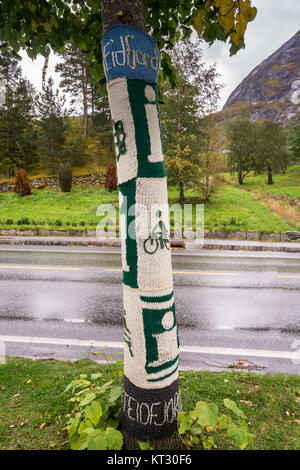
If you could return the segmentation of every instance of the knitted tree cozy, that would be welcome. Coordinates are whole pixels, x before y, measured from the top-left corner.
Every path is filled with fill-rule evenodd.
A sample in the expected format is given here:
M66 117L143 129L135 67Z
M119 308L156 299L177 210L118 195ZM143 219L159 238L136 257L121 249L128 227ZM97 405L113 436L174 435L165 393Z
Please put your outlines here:
M158 103L157 80L160 63L160 55L156 42L133 26L117 25L107 31L103 38L102 46L107 85L114 130L120 200L120 225L121 229L124 302L124 386L121 421L124 428L132 435L139 438L158 439L170 436L177 428L176 414L180 411L180 400L178 380L179 343L175 313L169 232L169 221L166 174L163 156Z

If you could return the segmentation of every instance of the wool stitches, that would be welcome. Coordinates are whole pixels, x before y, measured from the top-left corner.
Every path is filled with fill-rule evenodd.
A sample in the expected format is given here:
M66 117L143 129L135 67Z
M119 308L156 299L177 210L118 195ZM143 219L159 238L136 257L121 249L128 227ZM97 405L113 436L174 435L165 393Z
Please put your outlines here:
M159 67L160 55L155 41L132 26L118 25L107 32L103 39L103 53L109 99L114 129L120 199L120 225L122 245L124 312L124 388L121 421L127 431L139 438L163 438L176 431L176 417L180 407L178 380L179 343L173 294L166 173L163 157L162 139L158 103L157 78Z

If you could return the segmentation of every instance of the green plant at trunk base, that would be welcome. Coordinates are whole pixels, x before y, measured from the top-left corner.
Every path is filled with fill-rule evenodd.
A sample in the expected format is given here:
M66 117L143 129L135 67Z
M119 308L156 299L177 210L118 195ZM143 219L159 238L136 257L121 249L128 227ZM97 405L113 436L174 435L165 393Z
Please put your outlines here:
M72 391L72 397L69 401L74 403L73 415L70 419L66 427L68 431L71 449L76 450L120 450L123 445L123 438L122 433L118 430L121 407L121 402L123 379L123 362L119 361L114 364L110 364L111 369L111 380L101 385L101 373L91 374L89 377L85 374L81 374L78 379L73 380L66 388L64 392ZM109 363L112 359L108 355L104 355Z
M208 449L217 448L214 440L213 433L227 431L228 437L233 439L240 449L245 449L248 445L253 442L255 435L250 433L248 427L247 418L243 411L238 407L234 401L227 398L223 400L224 406L236 415L239 425L232 421L231 417L225 414L219 415L219 411L216 404L203 401L198 401L194 409L188 413L180 412L177 418L179 424L179 433L187 449Z
M90 375L82 374L68 385L64 392L73 392L70 402L74 404L73 414L64 428L68 430L70 446L72 450L121 450L123 446L123 433L118 429L121 410L121 400L123 380L123 361L112 362L113 358L105 354L104 355L109 364L111 373L111 380L101 384L102 373L94 373ZM229 415L219 414L218 406L214 403L202 401L197 402L194 409L188 412L180 412L177 417L179 434L185 447L189 450L203 449L208 450L218 447L215 443L213 434L227 432L227 436L233 440L243 450L254 440L255 435L249 432L246 416L234 401L226 398L223 402L225 407L233 413L237 419L237 424ZM153 450L149 442L139 441L140 450Z

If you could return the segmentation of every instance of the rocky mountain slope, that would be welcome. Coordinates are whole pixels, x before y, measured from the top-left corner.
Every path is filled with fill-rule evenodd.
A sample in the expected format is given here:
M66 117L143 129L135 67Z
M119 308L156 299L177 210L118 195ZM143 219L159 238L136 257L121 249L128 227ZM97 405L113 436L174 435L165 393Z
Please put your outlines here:
M251 112L253 118L268 118L284 122L290 119L300 112L300 29L294 36L269 57L254 69L240 84L232 93L225 104L223 110L237 106L241 102L247 102L251 104Z

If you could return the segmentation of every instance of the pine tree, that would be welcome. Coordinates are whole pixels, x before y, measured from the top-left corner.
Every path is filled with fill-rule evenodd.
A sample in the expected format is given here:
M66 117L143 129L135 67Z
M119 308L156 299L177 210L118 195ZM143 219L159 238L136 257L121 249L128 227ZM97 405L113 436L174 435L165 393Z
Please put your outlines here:
M85 53L78 48L71 44L68 44L61 55L62 59L61 63L57 64L55 70L60 73L62 80L60 83L60 88L62 88L65 93L69 93L73 98L73 104L80 104L84 117L84 138L86 139L88 135L88 117L89 111L88 94L89 82L91 78L90 74L89 61Z
M36 134L33 124L34 104L35 90L28 80L25 80L22 75L18 60L11 56L9 50L6 52L2 52L0 56L0 81L3 83L5 95L5 101L0 107L0 159L5 160L7 169L8 176L14 166L21 166L28 169L37 163L38 157L37 157Z
M48 83L42 93L40 93L36 101L36 105L39 118L37 122L39 129L39 148L41 155L41 161L45 161L50 166L52 174L55 175L58 161L62 160L66 157L65 144L66 138L65 133L68 126L65 118L67 113L64 109L65 102L65 98L60 96L58 90L54 91L53 87L54 83L52 78L49 78Z

